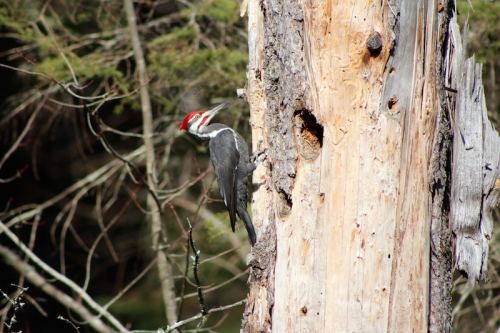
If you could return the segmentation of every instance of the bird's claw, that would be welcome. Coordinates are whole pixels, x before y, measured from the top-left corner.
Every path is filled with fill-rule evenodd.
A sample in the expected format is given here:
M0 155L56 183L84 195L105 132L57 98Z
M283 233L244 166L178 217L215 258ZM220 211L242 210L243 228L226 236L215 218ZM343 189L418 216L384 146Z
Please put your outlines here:
M263 142L262 138L261 140L258 141L257 146L257 151L261 151L261 146Z
M258 155L263 155L262 158L257 160L256 163L258 164L264 161L264 159L265 161L268 155L267 152L267 148L263 150L261 154Z
M267 157L267 148L263 149L261 149L261 146L263 142L263 140L259 140L257 144L257 149L253 154L250 159L251 163L255 163L258 164L265 160ZM265 155L261 158L263 159L258 159L263 153Z

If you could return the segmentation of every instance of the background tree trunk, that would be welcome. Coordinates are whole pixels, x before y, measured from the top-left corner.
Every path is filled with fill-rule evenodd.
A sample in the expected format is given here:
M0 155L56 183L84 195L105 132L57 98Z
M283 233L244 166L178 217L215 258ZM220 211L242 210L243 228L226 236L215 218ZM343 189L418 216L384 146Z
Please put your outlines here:
M265 167L258 169L253 178L258 190L254 194L253 219L261 233L253 254L251 284L243 325L244 332L297 332L301 331L322 332L418 332L451 330L451 235L449 225L451 126L448 118L455 106L449 103L450 92L443 85L443 65L449 45L448 23L453 11L447 1L351 1L339 3L324 1L297 2L285 0L250 1L248 5L250 60L246 95L251 108L254 143L262 138L270 151Z

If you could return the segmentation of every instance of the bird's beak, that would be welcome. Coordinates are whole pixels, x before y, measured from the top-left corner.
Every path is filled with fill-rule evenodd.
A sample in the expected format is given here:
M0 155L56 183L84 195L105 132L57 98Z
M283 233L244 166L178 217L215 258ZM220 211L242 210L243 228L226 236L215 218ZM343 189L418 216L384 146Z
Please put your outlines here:
M219 105L212 109L205 112L205 113L203 114L208 116L208 119L203 123L209 123L213 117L218 114L219 111L225 107L228 103L229 102L225 102L225 103Z

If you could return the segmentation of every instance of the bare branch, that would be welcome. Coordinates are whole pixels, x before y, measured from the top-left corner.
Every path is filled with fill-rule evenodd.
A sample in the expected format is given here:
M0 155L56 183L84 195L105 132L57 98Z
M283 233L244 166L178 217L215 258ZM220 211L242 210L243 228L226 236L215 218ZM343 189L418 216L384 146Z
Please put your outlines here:
M98 116L95 110L91 113L89 109L86 105L85 101L82 101L84 105L84 108L87 114L88 125L93 134L98 138L103 146L109 153L122 161L127 164L127 166L135 171L142 182L144 184L155 201L158 207L162 206L161 205L154 186L149 180L147 181L144 179L139 169L135 165L125 158L118 153L111 145L104 134L104 129L100 128L100 123L96 120ZM134 177L132 173L130 173L131 178L135 181ZM95 125L98 128L94 128Z
M99 332L106 333L113 332L114 330L103 322L97 317L90 312L87 308L51 284L31 266L23 261L20 257L7 248L0 245L0 255L5 259L6 263L13 267L15 269L34 285L80 316L94 329ZM127 332L127 329L123 328L122 332ZM2 229L4 226L2 223L1 225ZM37 258L40 263L42 261Z
M204 316L200 313L194 316L178 322L175 324L166 328L166 330L160 328L156 331L146 330L135 330L129 332L131 333L164 333L171 332L175 330L180 327L197 320L201 319ZM224 306L213 308L208 311L207 315L218 312L225 311L238 306L245 304L247 300L242 300L232 304Z
M189 318L178 322L174 325L167 327L167 330L163 332L171 332L182 326L183 326L191 322L201 319L204 316L200 313L197 315ZM227 310L234 307L239 306L245 303L246 301L247 300L242 300L226 306L224 306L210 309L207 313L207 315L213 313ZM131 331L133 332L135 333L135 331Z
M148 90L146 86L148 79L146 71L146 64L140 43L135 14L132 0L124 0L124 3L130 35L132 47L133 47L139 79L143 121L143 138L146 149L146 158L147 180L149 186L154 193L156 190L156 177L154 169L154 164L155 160L153 138L153 119L150 99ZM173 325L177 320L177 305L175 299L175 288L173 278L172 267L161 247L167 240L166 230L162 230L161 221L160 205L154 202L154 195L148 195L148 206L151 208L153 247L157 252L159 274L162 285L162 292L166 315L169 325Z
M23 301L24 293L29 289L27 288L23 288L23 287L12 284L12 285L17 287L21 290L20 291L17 295L11 299L10 297L1 290L0 291L3 295L9 302L8 306L5 308L10 309L11 305L14 309L14 313L11 318L8 324L7 323L5 319L2 321L2 327L3 325L7 326L8 330L9 333L13 332L12 327L17 321L16 315L22 310L25 304ZM4 313L6 317L8 310Z
M80 333L79 328L80 327L78 327L71 321L61 316L58 316L58 319L66 322L72 326L78 333Z
M201 313L204 317L207 313L206 308L204 300L204 297L200 281L198 275L199 256L199 252L195 247L192 235L192 226L190 226L189 235L189 244L193 250L194 254L193 267L193 272L195 279L197 287L198 298L200 306Z
M41 213L45 209L55 204L73 192L85 186L91 185L90 187L96 186L108 180L110 176L119 170L123 166L123 162L119 160L113 160L95 171L91 173L51 199L41 204L22 206L9 212L4 214L4 218L13 217L10 221L4 225L9 228L20 222L28 220ZM144 146L141 146L134 151L126 155L125 158L129 160L138 156L144 154ZM0 234L3 232L0 229Z
M107 309L112 305L119 299L133 286L156 264L157 260L156 258L135 278L124 288L112 299L107 303L104 306L105 309Z
M39 267L44 271L71 289L76 294L82 298L89 306L89 307L97 312L105 318L120 332L128 332L128 330L112 315L105 309L93 300L94 299L79 286L71 280L58 272L48 265L37 256L25 245L24 245L12 231L6 227L4 223L0 221L0 228L15 245ZM20 259L11 263L13 267L16 262L20 265L24 264ZM2 254L10 252L10 251L1 246ZM44 286L49 285L45 282L38 285L43 290ZM29 280L32 275L25 274ZM64 294L67 297L74 301L70 297ZM34 272L33 269L30 273ZM105 332L109 332L109 328L108 330Z
M199 214L203 219L212 223L221 230L228 227L224 226L221 222L212 212L207 209L203 207L199 208L197 204L179 197L172 200L172 204L188 211L195 212L199 209ZM247 253L242 246L242 242L235 233L229 232L227 234L227 239L236 250L241 260L245 261L246 259Z
M205 294L217 290L230 283L240 278L244 275L248 274L249 270L249 269L246 270L221 283L213 287L212 287L205 289ZM186 294L183 298L188 298L198 296L198 292L193 292L195 293ZM180 301L182 299L181 298L177 296L176 301Z
M91 248L87 257L86 272L86 276L84 284L83 289L86 290L90 282L90 276L91 260L94 253L99 242L100 242L101 238L107 235L107 231L118 221L118 219L125 211L130 205L132 198L130 198L123 206L120 211L104 228L95 240ZM118 256L116 259L118 262Z
M20 178L23 173L28 169L28 165L26 165L20 169L18 169L14 175L8 178L4 179L0 179L0 183L8 183L18 178Z
M16 140L0 161L0 170L5 162L19 146L21 142L29 131L32 129L32 124L39 112L43 106L46 99L46 96L45 99L42 103L40 103L27 122L25 127Z

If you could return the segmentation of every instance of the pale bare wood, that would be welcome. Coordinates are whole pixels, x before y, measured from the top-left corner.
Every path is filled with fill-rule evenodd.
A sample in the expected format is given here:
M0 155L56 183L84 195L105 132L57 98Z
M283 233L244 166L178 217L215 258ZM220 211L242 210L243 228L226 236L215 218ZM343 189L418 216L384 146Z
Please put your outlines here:
M268 168L260 166L254 171L252 179L254 190L252 197L252 219L257 232L258 244L251 250L259 263L252 263L253 266L259 265L261 272L254 268L249 280L252 286L249 293L244 317L242 325L245 332L272 332L272 320L271 315L274 302L274 271L276 252L276 233L275 228L269 217L274 215L271 205L271 186ZM264 18L259 1L250 0L248 4L249 50L249 62L247 72L247 85L245 95L251 109L250 120L252 127L253 151L256 147L258 141L263 139L263 147L268 147L269 145L265 131L264 117L267 107L264 85L261 74L263 66L263 59L262 55L264 34ZM262 165L267 166L267 160ZM258 275L254 273L262 273Z
M254 177L254 184L260 185L254 195L253 216L260 233L253 255L250 289L243 325L243 332L451 332L451 235L448 218L448 205L450 194L451 136L449 115L452 109L444 85L445 61L453 62L452 51L447 50L449 1L393 1L389 2L351 1L340 3L329 1L310 1L299 4L285 0L250 1L248 9L250 60L246 93L251 109L254 141L263 139L270 150L265 171L261 169ZM381 39L382 47L378 53L367 49L367 41L375 36Z
M414 84L423 85L424 70L412 64L424 59L424 45L412 46L415 50L408 70L401 70L407 89L396 93L401 100L398 111L389 110L390 117L380 111L383 83L382 78L390 49L390 37L382 19L390 11L387 6L354 2L333 9L331 2L303 6L304 14L292 4L267 1L266 22L270 26L265 33L264 51L267 55L260 70L269 109L263 122L270 146L272 169L272 185L260 190L268 197L261 207L258 194L255 200L263 219L276 224L277 246L274 293L260 293L261 299L250 301L247 309L256 305L262 311L259 301L275 300L272 316L273 331L386 331L398 326L403 331L426 331L428 276L428 242L427 169L430 147L419 135L433 136L433 123L426 120L433 114L422 113L422 106L435 103L412 98ZM302 153L299 147L311 144L297 129L290 132L289 122L297 120L297 110L311 111L325 130L320 155ZM294 54L283 50L284 44L300 42L294 34L294 28L305 32L305 63L294 61ZM366 39L377 32L386 46L378 57L371 57L366 47ZM409 34L423 33L424 26L409 25L400 29ZM276 13L284 21L282 26L273 27L271 13ZM414 6L406 15L424 15L423 6ZM297 96L294 91L306 85L312 90ZM269 49L279 40L273 55ZM308 78L302 74L307 69ZM303 18L304 31L300 25ZM405 51L401 56L409 57Z

